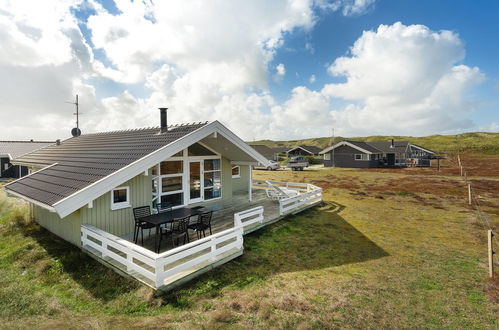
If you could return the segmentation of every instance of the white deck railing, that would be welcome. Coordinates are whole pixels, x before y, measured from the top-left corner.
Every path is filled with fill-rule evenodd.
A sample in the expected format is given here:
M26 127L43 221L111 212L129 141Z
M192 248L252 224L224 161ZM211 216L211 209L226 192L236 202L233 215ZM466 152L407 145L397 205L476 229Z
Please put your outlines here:
M259 206L234 214L234 227L195 241L158 254L91 225L81 225L82 236L81 240L83 248L105 260L119 269L155 288L170 284L199 270L214 264L221 264L242 253L243 247L243 236L246 229L254 229L264 225L265 219L263 206ZM280 216L298 211L322 201L322 189L310 184L269 181L269 183L281 187L295 190L300 194L296 196L279 200L279 211ZM262 188L268 187L268 183L260 180L254 180L253 185Z
M253 180L253 189L268 189L269 184L282 188L286 188L290 190L295 190L298 194L298 195L282 199L279 200L279 212L281 216L287 214L300 210L308 206L312 206L322 201L322 188L316 186L311 184L290 182L271 181L259 180Z
M234 214L234 223L235 227L241 227L245 229L255 224L260 223L260 224L264 222L264 210L263 206L259 206L254 208L250 209Z
M176 277L190 270L194 271L222 259L225 253L232 249L243 250L243 226L234 227L159 254L153 252L95 227L90 225L82 225L82 247L93 253L98 252L100 257L120 269L141 280L140 275L146 278L146 283L157 288L169 283L165 281Z
M303 210L305 208L310 207L319 203L322 201L322 188L316 186L311 184L307 184L307 188L306 192L300 193L296 196L291 197L279 200L279 212L281 216L287 214L292 213Z

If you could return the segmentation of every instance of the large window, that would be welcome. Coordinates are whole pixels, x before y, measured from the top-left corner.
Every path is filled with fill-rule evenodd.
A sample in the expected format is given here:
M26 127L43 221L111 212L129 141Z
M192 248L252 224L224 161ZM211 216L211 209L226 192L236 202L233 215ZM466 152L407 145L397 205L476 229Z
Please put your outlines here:
M324 154L324 160L331 160L331 153L329 152L325 153Z
M111 192L111 209L114 210L130 207L130 196L129 191L130 193L129 187L120 187L113 189Z
M204 161L204 199L207 200L215 198L221 197L221 174L220 159L210 159Z
M155 166L151 169L152 177L152 184L151 189L154 209L158 203L167 203L173 206L180 206L221 197L222 189L221 161L220 156L200 144L195 144Z
M168 204L172 206L184 205L183 196L183 189L184 181L183 160L173 160L171 161L166 161L162 162L157 166L153 167L152 171L152 184L153 207L156 207L157 203Z

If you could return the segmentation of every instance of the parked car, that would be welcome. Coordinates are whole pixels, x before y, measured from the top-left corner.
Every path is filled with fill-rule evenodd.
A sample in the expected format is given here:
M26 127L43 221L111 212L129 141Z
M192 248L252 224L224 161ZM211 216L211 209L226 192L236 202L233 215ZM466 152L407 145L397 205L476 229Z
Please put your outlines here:
M308 161L305 157L301 156L296 156L298 157L292 157L289 162L288 161L287 167L294 171L298 171L297 170L303 171L303 169L309 166L309 162Z
M269 163L267 167L261 166L257 166L253 167L256 169L265 170L276 170L280 168L280 166L278 162L273 160L269 160Z

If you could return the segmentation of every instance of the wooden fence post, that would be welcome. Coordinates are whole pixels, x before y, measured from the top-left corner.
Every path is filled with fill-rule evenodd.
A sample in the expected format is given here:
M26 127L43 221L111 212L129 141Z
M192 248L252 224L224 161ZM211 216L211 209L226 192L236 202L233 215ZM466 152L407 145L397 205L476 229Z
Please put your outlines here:
M468 191L469 205L472 205L472 198L471 185L472 184L468 183Z
M492 230L488 230L488 250L489 270L489 274L490 278L494 278L494 269L493 256L495 252L493 250L492 240L494 235L492 232Z

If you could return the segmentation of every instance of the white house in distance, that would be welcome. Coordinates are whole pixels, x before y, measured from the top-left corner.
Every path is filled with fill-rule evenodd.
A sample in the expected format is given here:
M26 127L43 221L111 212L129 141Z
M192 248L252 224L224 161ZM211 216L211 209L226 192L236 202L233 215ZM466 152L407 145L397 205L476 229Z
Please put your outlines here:
M162 109L160 127L80 135L15 159L15 164L30 168L31 174L6 185L5 189L8 194L22 198L30 203L34 220L53 233L79 247L110 267L133 277L154 288L171 287L242 254L243 234L250 224L259 227L278 220L290 212L296 212L322 201L321 189L312 185L298 184L293 191L281 189L279 183L255 182L252 178L252 166L260 164L267 167L268 160L218 121L170 126L166 125L166 109ZM214 224L214 234L181 246L170 248L160 254L130 241L137 224L133 209L143 207L153 216L158 203L172 207L171 215L181 211L190 215L196 208L220 214L219 231ZM191 260L185 259L185 254L192 254L198 256ZM143 217L139 222L153 221L151 217ZM235 213L242 204L247 211ZM162 229L155 223L158 235ZM188 221L198 221L196 215ZM159 266L174 263L174 267ZM224 216L231 211L229 219Z

